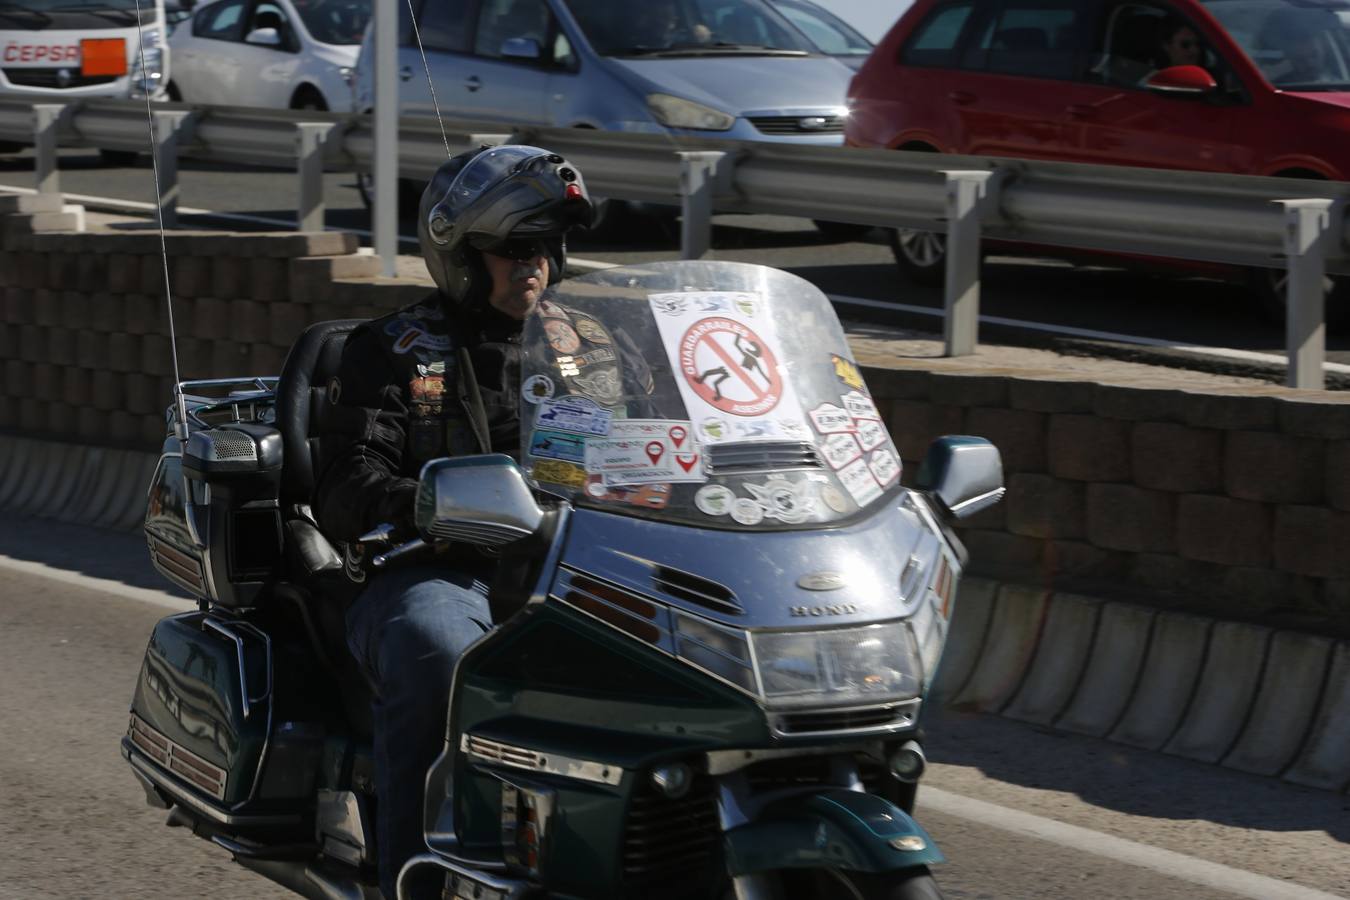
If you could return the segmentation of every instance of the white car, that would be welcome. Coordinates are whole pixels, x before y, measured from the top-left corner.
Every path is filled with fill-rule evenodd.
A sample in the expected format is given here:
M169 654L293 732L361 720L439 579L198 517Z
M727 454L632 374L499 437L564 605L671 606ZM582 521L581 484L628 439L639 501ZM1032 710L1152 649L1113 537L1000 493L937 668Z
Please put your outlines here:
M195 10L190 20L180 23L168 40L174 64L168 91L171 99L191 103L255 106L259 107L350 111L352 103L350 81L371 10L371 0L216 0Z

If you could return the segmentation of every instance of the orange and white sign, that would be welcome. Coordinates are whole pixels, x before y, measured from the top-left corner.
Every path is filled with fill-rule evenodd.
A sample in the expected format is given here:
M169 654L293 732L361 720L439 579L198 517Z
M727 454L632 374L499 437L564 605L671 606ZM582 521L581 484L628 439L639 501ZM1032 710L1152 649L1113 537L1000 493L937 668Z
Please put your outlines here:
M124 37L81 39L73 37L56 37L44 39L35 36L30 38L4 40L0 47L0 63L6 68L77 68L83 76L122 76L128 73L127 43Z

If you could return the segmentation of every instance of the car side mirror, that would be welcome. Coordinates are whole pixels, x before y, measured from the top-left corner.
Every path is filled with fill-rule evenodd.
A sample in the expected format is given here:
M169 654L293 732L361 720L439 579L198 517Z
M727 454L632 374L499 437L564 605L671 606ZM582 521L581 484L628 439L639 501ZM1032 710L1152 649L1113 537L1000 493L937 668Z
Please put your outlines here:
M537 61L542 58L542 49L540 43L532 38L517 37L505 40L500 49L500 55L505 58Z
M1201 66L1191 65L1166 67L1155 72L1146 79L1144 85L1149 91L1164 95L1187 96L1198 96L1211 93L1217 89L1217 83L1210 73Z
M281 47L283 42L279 32L276 28L266 27L252 30L245 37L245 43L268 47Z
M503 453L432 460L421 469L415 503L415 523L420 533L430 540L453 540L488 546L503 546L532 536L540 528L544 515L522 471L512 458Z
M936 497L950 515L958 519L970 516L997 503L1005 493L1000 452L994 445L984 438L968 436L945 436L934 441L929 447L916 478L916 486Z

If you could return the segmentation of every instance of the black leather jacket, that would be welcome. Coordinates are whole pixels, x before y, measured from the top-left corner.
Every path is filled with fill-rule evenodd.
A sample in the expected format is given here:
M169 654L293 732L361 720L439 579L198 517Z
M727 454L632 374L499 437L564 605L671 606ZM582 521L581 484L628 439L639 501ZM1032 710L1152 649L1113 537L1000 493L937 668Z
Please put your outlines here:
M474 318L452 310L436 292L418 304L365 323L352 332L344 346L338 374L328 385L330 403L318 429L325 445L337 448L322 464L313 502L317 523L329 539L349 544L382 522L394 523L406 537L411 533L413 499L421 466L430 458L497 451L519 455L520 323L493 310Z

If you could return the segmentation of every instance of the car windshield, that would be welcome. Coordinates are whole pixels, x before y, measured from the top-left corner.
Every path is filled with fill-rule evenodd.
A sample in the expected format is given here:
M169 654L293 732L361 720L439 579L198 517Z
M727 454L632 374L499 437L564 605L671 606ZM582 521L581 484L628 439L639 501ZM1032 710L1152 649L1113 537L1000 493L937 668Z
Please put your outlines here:
M608 56L677 55L713 55L725 53L815 52L815 47L763 0L642 0L638 4L621 0L567 0L568 6L596 52Z
M1350 91L1350 3L1345 0L1207 0L1205 6L1224 27L1274 87L1294 91Z
M821 525L850 518L899 489L901 461L854 361L830 301L819 289L800 278L762 265L687 260L613 269L565 281L547 295L525 326L522 341L522 462L540 487L583 505L615 513L725 529L771 529Z
M872 44L861 34L829 11L805 0L774 0L775 6L823 52L834 56L865 56L871 53Z
M364 31L371 16L371 0L292 0L311 37L322 43L340 45L359 45L362 41Z

